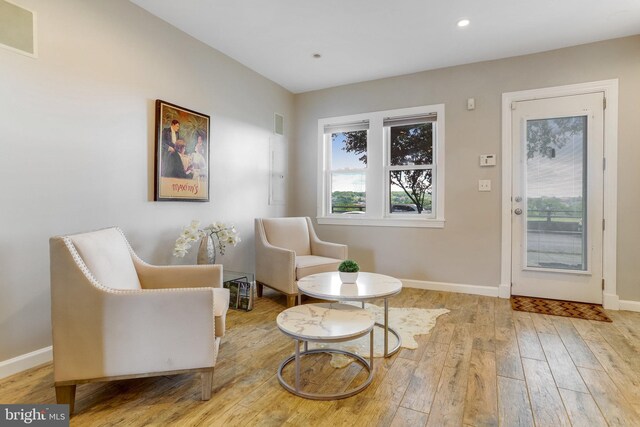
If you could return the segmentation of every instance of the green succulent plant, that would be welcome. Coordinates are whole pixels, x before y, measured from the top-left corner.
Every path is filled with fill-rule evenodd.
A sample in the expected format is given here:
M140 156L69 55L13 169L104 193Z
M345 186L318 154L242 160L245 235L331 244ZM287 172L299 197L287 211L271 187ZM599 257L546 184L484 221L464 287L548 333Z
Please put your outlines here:
M348 259L343 261L342 261L340 265L338 267L338 271L343 272L353 273L358 272L360 268L357 262L353 260Z

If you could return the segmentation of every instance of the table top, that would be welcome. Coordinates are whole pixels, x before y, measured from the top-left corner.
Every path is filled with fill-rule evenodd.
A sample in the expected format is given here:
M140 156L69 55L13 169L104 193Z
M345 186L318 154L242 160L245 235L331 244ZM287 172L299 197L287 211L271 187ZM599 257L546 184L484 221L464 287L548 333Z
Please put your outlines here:
M282 332L296 339L316 341L327 340L346 340L359 337L371 330L374 325L374 318L373 314L361 308L347 304L333 303L323 303L321 304L307 304L292 307L280 313L277 317L277 325Z
M401 291L402 287L401 281L393 277L375 273L359 272L358 277L355 283L342 283L339 276L338 272L330 272L316 274L304 277L298 281L298 290L302 293L313 297L332 300L362 300L395 295Z

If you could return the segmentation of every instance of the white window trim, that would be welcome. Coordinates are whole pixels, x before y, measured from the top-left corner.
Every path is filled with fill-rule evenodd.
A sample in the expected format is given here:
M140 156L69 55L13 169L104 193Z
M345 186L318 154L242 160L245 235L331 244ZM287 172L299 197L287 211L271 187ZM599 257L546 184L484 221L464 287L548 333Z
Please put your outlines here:
M445 167L444 163L445 143L445 104L432 105L374 112L345 116L318 119L318 159L317 182L317 220L319 224L373 226L443 228L445 223L444 211L445 199ZM432 201L434 208L432 217L419 219L410 214L390 214L386 212L388 204L385 188L388 183L388 178L385 173L389 167L385 162L388 157L387 147L383 126L384 118L432 114L437 114L436 131L434 138L434 163L430 167L434 172L432 177L435 188L435 197ZM369 129L367 147L368 160L366 172L367 185L366 190L367 209L365 214L352 216L330 213L330 184L327 171L330 166L330 144L326 143L325 126L332 126L344 123L353 123L360 121L369 121Z

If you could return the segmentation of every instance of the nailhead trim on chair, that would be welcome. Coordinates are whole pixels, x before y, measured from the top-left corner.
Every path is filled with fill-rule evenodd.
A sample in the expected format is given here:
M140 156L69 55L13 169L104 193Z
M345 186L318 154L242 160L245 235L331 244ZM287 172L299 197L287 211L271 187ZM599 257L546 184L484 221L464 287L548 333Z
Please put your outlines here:
M72 256L74 261L81 271L93 286L105 292L120 295L134 295L146 293L164 293L187 292L198 292L203 288L179 288L161 289L127 290L119 290L107 287L101 284L90 271L82 259L70 238L62 235L62 239ZM115 227L117 231L121 234L129 250L130 254L143 264L151 266L139 258L132 248L123 232L119 227ZM215 309L214 314L211 319L213 326L213 330L215 335ZM213 306L215 306L215 295L213 295ZM215 339L221 339L219 336ZM217 360L217 351L215 358Z
M77 251L73 243L69 237L64 236L62 238L67 248L71 254L76 264L80 269L85 276L91 283L93 285L101 290L108 292L115 291L102 285L98 281L89 270Z
M63 236L62 238L67 248L71 254L76 264L91 284L102 291L114 294L139 294L153 292L163 292L167 293L176 292L196 292L203 288L181 288L159 289L129 290L114 289L102 285L93 275L89 270L77 251L73 243L69 237ZM132 254L137 257L134 252L133 252L125 236L125 240ZM124 236L121 230L117 228L118 231Z
M123 232L119 227L115 227L116 229L121 235L126 243L126 244L131 255L133 257L138 261L146 266L151 266L151 265L140 258L135 252L131 246L130 243Z

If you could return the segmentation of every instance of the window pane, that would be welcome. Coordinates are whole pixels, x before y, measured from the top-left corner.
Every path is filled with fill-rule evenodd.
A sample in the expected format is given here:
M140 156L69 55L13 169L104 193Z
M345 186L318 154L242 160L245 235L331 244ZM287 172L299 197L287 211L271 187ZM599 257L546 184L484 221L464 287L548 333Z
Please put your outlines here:
M422 124L416 124L390 127L390 165L394 166L405 165L429 165L433 163L433 123L424 123Z
M390 189L390 202L389 213L416 214L431 214L432 210L432 170L402 170L402 171L389 171Z
M331 213L336 213L353 214L364 213L366 209L365 176L365 172L333 172L331 178Z
M586 136L587 118L583 116L532 120L527 121L527 159L526 163L527 203L527 266L541 268L576 270L587 270L587 265L586 182Z
M332 153L331 162L333 170L352 168L362 168L366 167L367 157L367 130L359 131L331 133Z

